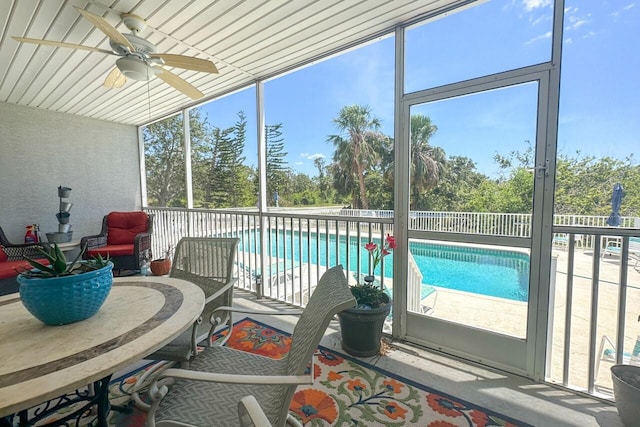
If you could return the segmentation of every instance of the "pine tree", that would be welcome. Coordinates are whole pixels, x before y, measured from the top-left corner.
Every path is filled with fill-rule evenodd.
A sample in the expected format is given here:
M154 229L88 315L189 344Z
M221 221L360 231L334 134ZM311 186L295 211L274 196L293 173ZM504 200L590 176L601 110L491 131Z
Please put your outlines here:
M271 202L275 204L274 195L275 197L276 191L280 200L283 195L286 196L288 191L287 186L291 173L288 163L285 159L288 154L284 149L284 139L282 136L282 123L274 125L265 125L266 151L266 165L267 189L268 195L271 195Z

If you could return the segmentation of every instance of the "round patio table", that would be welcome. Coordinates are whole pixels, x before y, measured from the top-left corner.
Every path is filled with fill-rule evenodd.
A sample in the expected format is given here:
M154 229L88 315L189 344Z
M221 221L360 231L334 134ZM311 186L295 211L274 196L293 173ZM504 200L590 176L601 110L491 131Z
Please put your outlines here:
M109 411L108 384L112 374L127 367L164 346L190 327L200 315L204 306L204 294L198 286L186 281L171 278L141 277L114 278L112 290L98 313L87 320L63 326L47 326L36 319L24 308L17 293L0 297L0 409L0 418L19 416L23 422L31 416L26 409L93 383L96 393L88 393L92 404L97 405L98 425L106 427L106 417Z

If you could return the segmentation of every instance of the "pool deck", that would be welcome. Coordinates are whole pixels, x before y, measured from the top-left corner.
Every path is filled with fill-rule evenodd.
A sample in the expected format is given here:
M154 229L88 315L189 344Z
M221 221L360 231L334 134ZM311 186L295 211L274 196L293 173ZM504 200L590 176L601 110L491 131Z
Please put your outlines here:
M437 302L433 310L428 315L441 319L473 326L506 334L521 338L525 336L527 303L438 288ZM579 250L575 251L571 319L571 357L569 367L569 384L582 389L587 389L589 341L591 319L592 271L593 255L588 248L586 251ZM600 260L600 273L596 341L596 353L599 351L600 341L605 335L615 343L616 338L618 295L620 268L620 257L606 256ZM562 383L562 367L564 359L564 337L567 294L567 277L568 255L566 251L554 250L553 254L557 257L557 264L554 299L551 369L548 373L548 379L553 382ZM625 349L631 349L640 333L640 326L637 322L638 312L640 305L640 275L631 262L628 270L627 307ZM613 363L609 361L602 361L596 375L596 389L600 389L606 394L611 388L609 368ZM455 306L456 310L446 309ZM601 355L596 354L596 359Z

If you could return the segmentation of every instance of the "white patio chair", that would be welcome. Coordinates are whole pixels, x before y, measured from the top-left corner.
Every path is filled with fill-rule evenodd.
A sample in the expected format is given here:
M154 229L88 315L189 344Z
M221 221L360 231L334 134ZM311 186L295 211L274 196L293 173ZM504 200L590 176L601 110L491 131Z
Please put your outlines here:
M206 330L202 326L202 319L209 319L216 308L223 306L232 306L233 288L237 280L234 276L234 268L239 238L206 238L184 237L177 244L169 277L190 281L203 289L205 296L205 306L199 319L194 323L193 327L165 346L144 358L151 360L167 361L172 363L158 364L147 371L137 382L142 385L147 384L150 377L160 370L165 369L178 363L185 368L197 354L197 344L206 341L206 345L210 344L214 333L218 330L231 325L231 316L225 311L225 316L216 318L214 323L206 322ZM132 397L137 406L145 411L150 407L140 399L139 393L133 392Z
M149 393L153 400L147 421L149 427L183 426L187 425L206 426L238 426L237 404L246 395L255 396L270 423L276 426L283 426L288 422L295 425L301 425L287 412L297 385L313 383L313 362L310 371L305 374L321 339L333 316L344 309L356 306L342 267L338 266L325 271L303 311L294 310L300 317L294 328L289 352L284 358L277 360L215 344L204 349L192 362L189 369L169 369L161 373L151 386ZM229 310L255 314L292 314L292 311L261 311L224 307L217 311ZM169 388L161 382L166 378L171 378L175 381Z

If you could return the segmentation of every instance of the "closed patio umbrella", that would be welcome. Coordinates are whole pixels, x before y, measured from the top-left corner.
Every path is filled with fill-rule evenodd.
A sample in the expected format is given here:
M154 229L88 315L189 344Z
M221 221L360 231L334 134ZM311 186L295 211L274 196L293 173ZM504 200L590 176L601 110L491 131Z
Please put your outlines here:
M621 218L619 212L623 195L623 188L620 183L616 183L613 188L612 199L612 212L606 221L609 226L613 226L615 227L620 226L621 222Z

